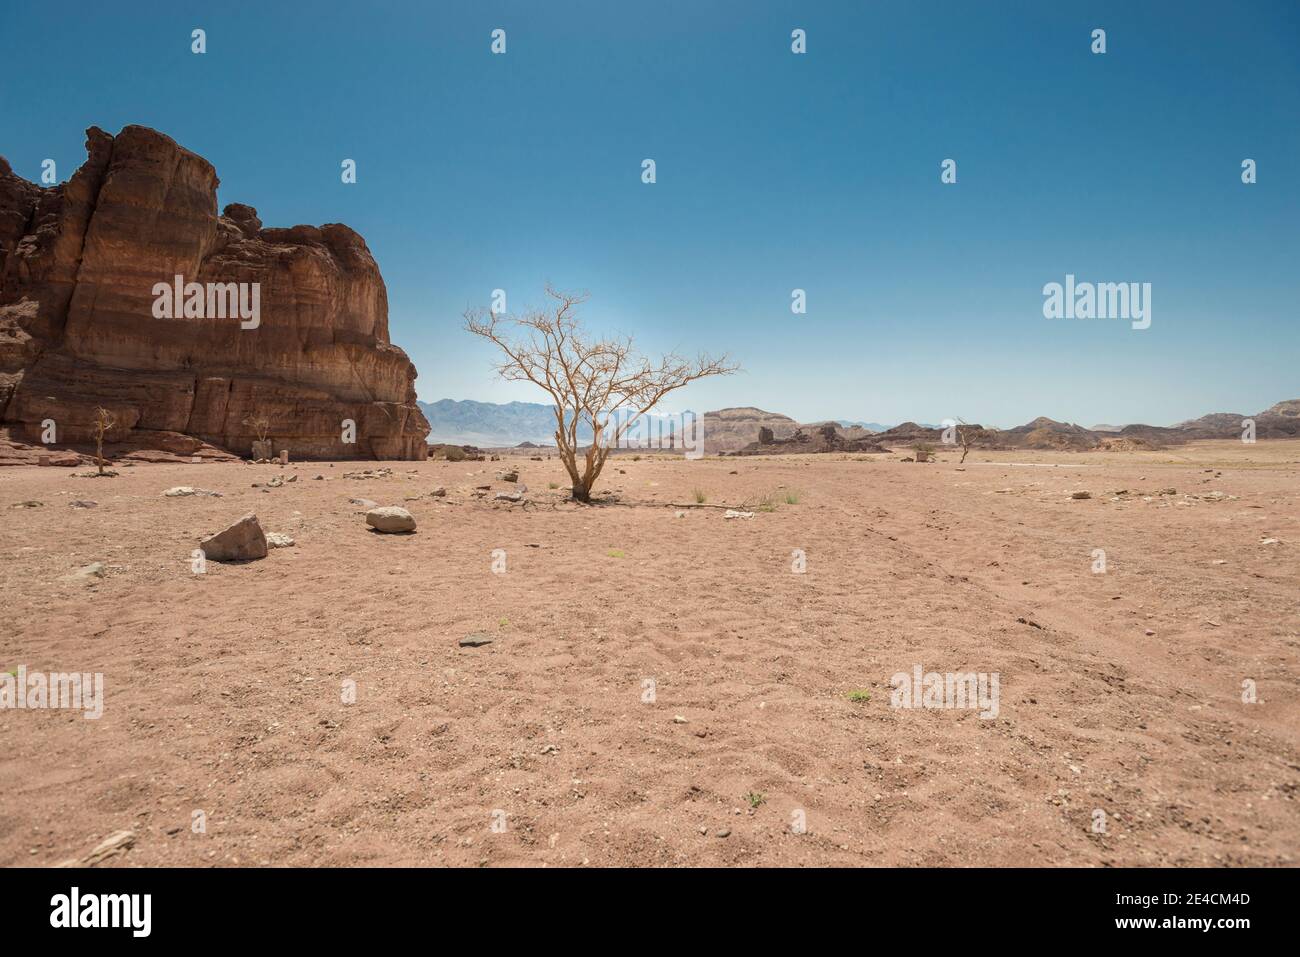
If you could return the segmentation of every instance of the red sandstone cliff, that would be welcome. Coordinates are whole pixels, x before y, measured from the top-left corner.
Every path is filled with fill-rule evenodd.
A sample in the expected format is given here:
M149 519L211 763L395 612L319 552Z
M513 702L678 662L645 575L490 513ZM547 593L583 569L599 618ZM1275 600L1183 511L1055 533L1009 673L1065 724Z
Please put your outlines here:
M423 459L427 422L415 403L415 368L403 351L389 342L386 288L363 238L343 224L263 229L254 209L234 203L217 215L215 170L209 162L152 129L129 125L115 137L93 127L87 133L88 160L66 184L44 189L14 175L0 157L0 424L16 440L38 444L45 419L57 424L56 448L89 442L95 407L112 410L118 423L109 439L124 446L191 454L202 442L247 455L255 434L243 421L254 414L268 419L274 447L299 458ZM186 283L259 283L261 320L256 328L241 328L240 318L155 318L155 284L172 282L179 273ZM343 442L343 422L355 421L356 443Z

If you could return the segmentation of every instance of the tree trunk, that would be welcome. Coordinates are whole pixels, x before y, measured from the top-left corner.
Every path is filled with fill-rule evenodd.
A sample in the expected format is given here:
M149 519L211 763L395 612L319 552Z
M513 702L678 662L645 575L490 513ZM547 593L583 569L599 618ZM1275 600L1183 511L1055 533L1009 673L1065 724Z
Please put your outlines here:
M588 488L580 482L575 482L572 486L571 492L573 500L583 503L590 503L590 492Z

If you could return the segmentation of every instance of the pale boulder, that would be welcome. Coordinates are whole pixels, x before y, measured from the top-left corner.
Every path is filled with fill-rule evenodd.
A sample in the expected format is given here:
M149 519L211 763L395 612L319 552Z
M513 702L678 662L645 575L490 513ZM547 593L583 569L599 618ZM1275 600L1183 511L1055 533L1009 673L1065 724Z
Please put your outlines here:
M385 533L413 533L416 529L416 521L407 509L396 506L383 506L370 509L365 515L366 523L377 531Z

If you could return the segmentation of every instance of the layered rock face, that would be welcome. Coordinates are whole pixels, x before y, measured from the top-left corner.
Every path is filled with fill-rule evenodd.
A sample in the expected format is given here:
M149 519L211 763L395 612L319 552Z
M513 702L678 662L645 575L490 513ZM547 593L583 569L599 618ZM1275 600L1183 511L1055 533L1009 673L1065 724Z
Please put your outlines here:
M213 165L154 130L130 125L114 137L94 127L87 132L88 160L65 185L44 189L20 179L0 157L0 422L17 441L40 442L47 419L56 425L55 448L92 442L96 407L109 409L117 423L106 438L112 444L188 455L208 445L247 455L257 434L248 421L265 418L274 447L299 458L423 459L428 426L415 401L415 368L403 351L389 342L386 288L363 238L343 224L263 229L254 208L234 203L218 216ZM162 296L160 284L173 285L183 276L182 297ZM256 320L241 321L239 303L257 303Z
M703 416L703 427L706 454L717 454L737 451L758 440L760 429L767 428L778 439L791 437L800 426L796 421L784 415L769 412L753 407L738 407L705 412Z

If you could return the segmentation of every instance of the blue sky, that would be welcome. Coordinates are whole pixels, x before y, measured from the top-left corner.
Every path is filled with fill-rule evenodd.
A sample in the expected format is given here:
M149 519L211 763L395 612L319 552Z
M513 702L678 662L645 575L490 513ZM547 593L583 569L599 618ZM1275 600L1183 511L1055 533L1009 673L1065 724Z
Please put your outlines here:
M801 419L936 420L951 416L1009 427L1040 414L1077 422L1172 422L1211 411L1254 412L1300 392L1300 4L1161 2L523 2L167 3L7 4L0 30L0 153L32 180L51 156L64 180L84 158L84 128L152 125L214 162L222 181L218 201L253 204L266 225L345 222L364 235L389 285L391 335L417 362L419 397L540 401L540 392L494 378L490 349L461 330L461 312L505 288L511 309L541 302L544 282L592 293L584 315L593 328L633 333L646 351L730 352L745 372L691 387L670 408L754 405ZM1082 280L1152 283L1152 328L1136 332L1124 321L1045 320L1042 287L1070 273ZM807 289L808 314L790 313L791 289ZM208 53L189 52L194 27L207 30ZM340 183L342 159L357 160L358 183ZM1257 160L1258 183L1241 184L1242 159ZM1091 30L1107 30L1107 53L1090 53ZM807 54L790 52L792 29L807 30ZM944 158L957 160L957 184L939 182ZM507 53L490 53L492 29L506 29ZM642 159L656 160L658 183L641 183Z

